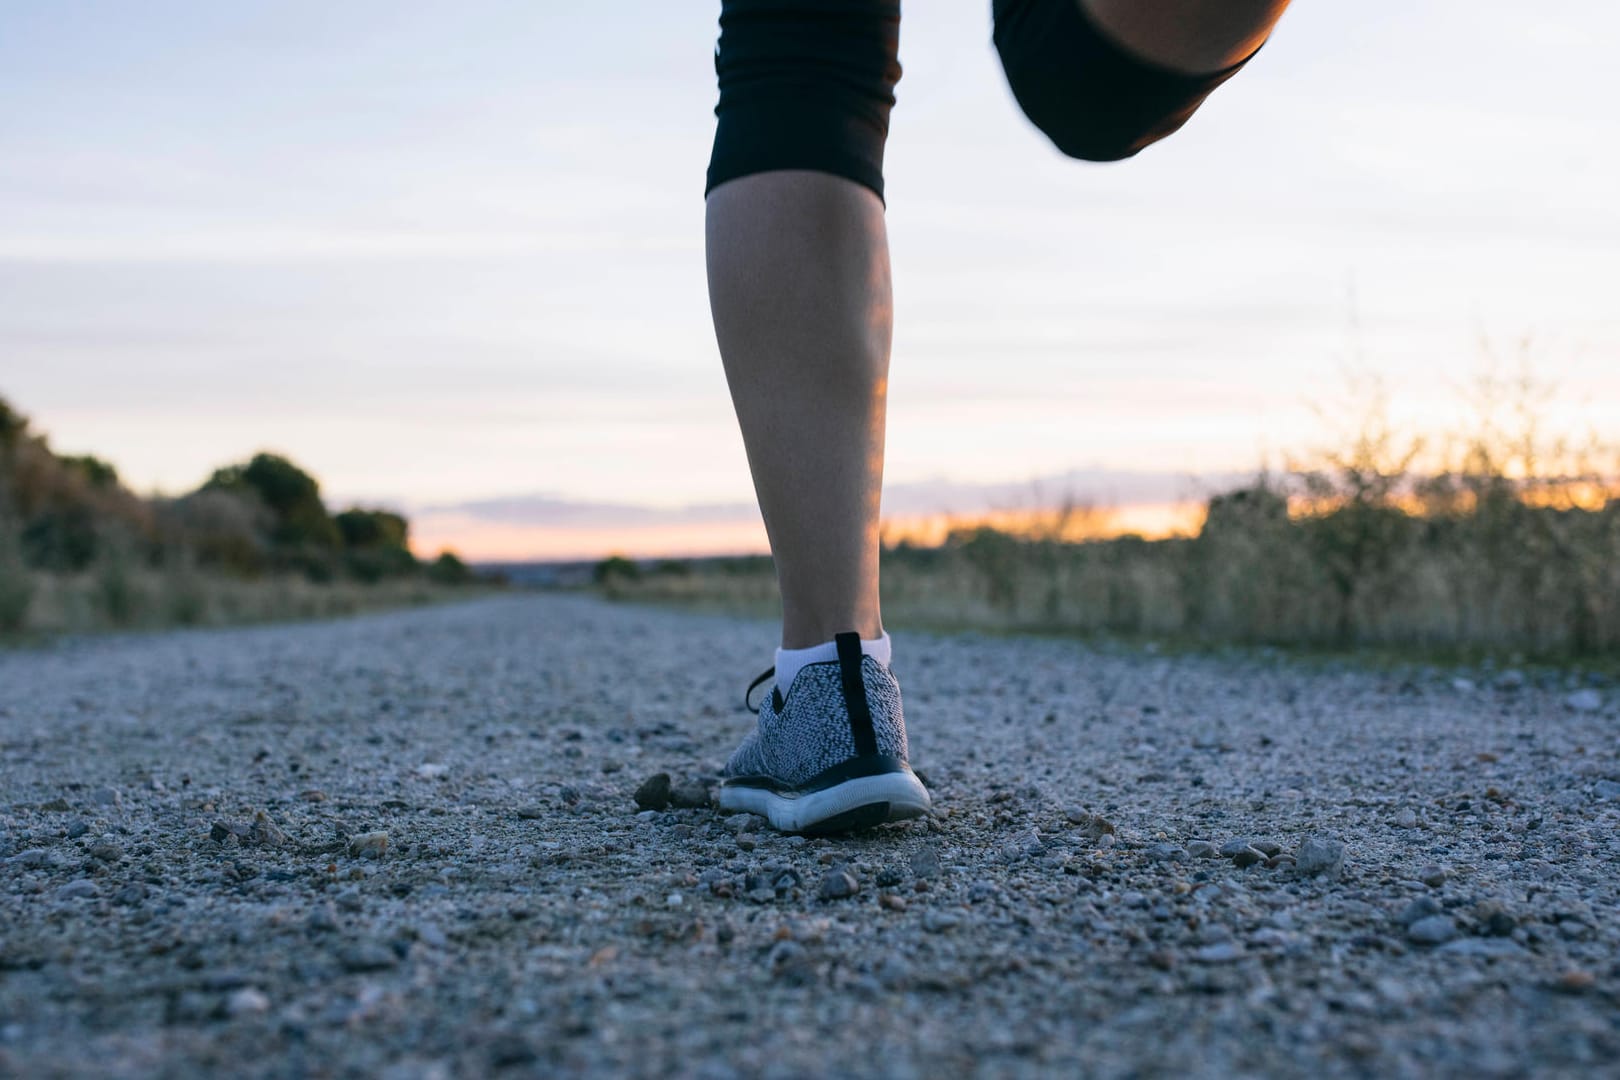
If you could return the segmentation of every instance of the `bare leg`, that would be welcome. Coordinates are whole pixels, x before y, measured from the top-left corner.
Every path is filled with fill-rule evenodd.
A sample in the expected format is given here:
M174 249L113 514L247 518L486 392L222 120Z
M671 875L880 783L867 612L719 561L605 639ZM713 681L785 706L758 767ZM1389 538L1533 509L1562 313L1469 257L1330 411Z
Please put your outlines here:
M886 389L892 325L892 294L883 204L868 187L822 172L784 170L753 174L719 185L708 196L706 235L710 298L717 339L775 562L783 606L782 647L800 648L830 640L841 631L856 630L864 638L881 637L878 560Z
M1230 67L1254 52L1263 43L1290 0L1077 0L1094 23L1123 45L1149 61L1190 74L1212 73Z

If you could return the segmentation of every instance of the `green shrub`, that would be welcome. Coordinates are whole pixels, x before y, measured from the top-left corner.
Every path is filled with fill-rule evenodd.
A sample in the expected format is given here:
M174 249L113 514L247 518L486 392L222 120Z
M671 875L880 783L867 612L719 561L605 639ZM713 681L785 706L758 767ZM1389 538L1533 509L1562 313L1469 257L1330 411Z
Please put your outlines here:
M427 572L428 579L435 584L460 586L471 583L474 579L474 574L456 554L448 550L441 553L429 566Z
M27 624L29 611L36 589L32 574L22 558L20 548L14 533L14 525L0 519L0 632L12 633L22 630ZM0 411L0 436L3 436L4 413Z
M408 522L400 515L387 511L352 508L333 517L344 545L344 565L351 576L363 582L374 583L386 578L412 574L420 568L408 545Z
M256 492L247 489L205 488L179 498L153 500L160 546L169 554L185 554L203 568L216 569L244 577L257 576L270 568L271 554L270 533L274 526L274 516Z
M276 549L296 559L308 559L312 552L331 551L341 546L341 535L320 497L318 481L283 456L261 452L246 463L221 468L212 475L204 488L239 492L250 491L257 495L274 516L271 540Z
M95 605L111 626L128 627L137 624L143 612L143 593L132 573L127 557L120 552L110 552L99 560L94 570L94 596Z
M615 583L639 581L642 576L640 567L636 562L619 555L612 555L598 562L592 570L593 581L599 585L610 585Z

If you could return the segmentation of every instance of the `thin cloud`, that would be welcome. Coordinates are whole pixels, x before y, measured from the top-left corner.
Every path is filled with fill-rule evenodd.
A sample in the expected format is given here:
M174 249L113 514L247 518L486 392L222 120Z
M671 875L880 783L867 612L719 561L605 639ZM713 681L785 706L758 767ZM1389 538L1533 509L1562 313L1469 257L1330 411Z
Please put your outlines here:
M890 485L884 489L883 508L886 515L917 516L945 513L976 514L1071 500L1103 507L1181 502L1235 486L1251 478L1247 473L1190 474L1165 471L1138 471L1099 468L1072 470L1018 482L966 483L943 478ZM664 507L632 503L583 500L542 493L483 499L418 507L418 515L451 516L488 524L575 528L642 527L728 523L754 519L759 513L752 502L713 502Z

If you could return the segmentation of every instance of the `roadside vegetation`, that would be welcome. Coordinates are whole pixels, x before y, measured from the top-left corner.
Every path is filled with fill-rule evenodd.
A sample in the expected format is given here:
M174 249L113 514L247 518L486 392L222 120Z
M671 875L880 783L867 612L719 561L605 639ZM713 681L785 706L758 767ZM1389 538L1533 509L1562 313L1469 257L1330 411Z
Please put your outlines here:
M194 491L174 497L137 495L122 483L114 466L95 456L58 454L27 419L0 398L0 634L229 623L329 615L435 600L472 583L475 577L453 552L423 563L409 550L409 522L391 511L351 507L333 515L327 510L316 479L287 459L267 452L219 469Z
M1377 380L1354 380L1343 400L1322 411L1330 444L1209 500L1196 535L1151 540L1129 535L1075 542L1075 516L1094 519L1102 510L1073 503L1031 513L1020 528L961 521L938 547L886 544L881 556L885 620L902 625L1077 633L1200 645L1259 645L1556 660L1620 656L1620 470L1614 450L1593 437L1577 443L1547 436L1540 416L1550 391L1524 370L1506 376L1492 368L1468 391L1469 419L1462 429L1430 442L1402 432L1390 421L1387 396ZM642 565L616 558L598 566L598 585L607 595L767 613L778 603L770 559L759 558Z

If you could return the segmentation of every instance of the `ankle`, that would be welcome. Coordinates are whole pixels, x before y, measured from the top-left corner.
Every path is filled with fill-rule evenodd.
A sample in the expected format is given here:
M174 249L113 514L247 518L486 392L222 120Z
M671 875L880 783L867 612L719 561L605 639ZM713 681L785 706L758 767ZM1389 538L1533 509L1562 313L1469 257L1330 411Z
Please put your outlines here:
M838 633L853 630L859 633L863 641L879 640L886 636L880 615L872 614L832 619L822 618L800 618L788 617L784 619L781 638L781 648L791 650L810 648L831 642Z
M784 696L788 693L798 672L808 664L837 661L836 641L830 639L811 646L793 649L782 648L776 649L775 666L775 683ZM890 637L886 632L881 632L877 638L861 638L861 649L863 654L872 657L885 667L891 666L892 644Z

